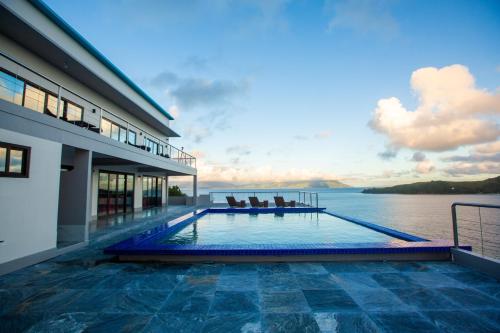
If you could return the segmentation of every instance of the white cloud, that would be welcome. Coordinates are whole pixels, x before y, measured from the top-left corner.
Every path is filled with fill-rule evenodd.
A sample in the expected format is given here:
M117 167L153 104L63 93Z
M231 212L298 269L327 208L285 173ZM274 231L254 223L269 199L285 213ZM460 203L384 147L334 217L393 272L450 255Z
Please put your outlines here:
M329 31L339 28L349 29L363 34L372 33L388 38L393 37L398 34L399 27L397 22L391 13L388 1L380 0L350 0L338 1L328 1L326 8L328 11L332 11L334 15L327 26Z
M426 155L424 153L420 152L415 152L413 155L411 160L417 162L422 162L426 160Z
M474 79L467 67L460 65L454 65L438 69L433 67L419 69L412 73L411 82L412 88L419 99L419 104L415 111L406 110L398 98L394 97L379 100L370 124L373 129L388 136L391 145L398 147L404 147L417 150L440 151L454 149L460 146L476 144L494 141L500 136L500 127L498 123L498 116L500 112L500 96L498 92L492 93L485 90L476 88Z
M432 161L428 160L423 160L425 161L418 162L418 164L416 166L415 171L420 174L426 174L431 172L435 170L435 167Z
M332 132L328 130L323 130L325 131L321 131L315 134L315 138L320 139L326 139L331 138L333 134Z
M476 153L481 154L493 154L500 153L500 141L496 141L496 142L486 144L478 145L474 149Z
M454 176L473 175L483 174L492 175L500 175L500 163L492 162L484 162L476 163L464 162L460 162L452 165L444 170L447 174Z
M177 106L175 105L173 105L169 107L168 111L174 118L178 118L180 113L180 112Z
M235 145L237 146L232 146L227 148L226 151L227 154L237 155L242 156L246 155L250 155L251 151L250 152L250 147L245 145Z

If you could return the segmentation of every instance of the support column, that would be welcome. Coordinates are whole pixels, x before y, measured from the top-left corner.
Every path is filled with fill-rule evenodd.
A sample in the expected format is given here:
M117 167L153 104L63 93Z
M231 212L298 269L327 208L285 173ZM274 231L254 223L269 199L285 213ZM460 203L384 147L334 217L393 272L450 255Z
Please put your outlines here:
M138 210L142 209L143 190L142 175L143 174L137 173L135 175L134 197L134 210Z
M197 175L194 175L193 178L193 205L196 206L197 204L197 199L198 195L197 190Z
M58 221L58 242L79 242L88 241L89 237L89 226L91 219L91 198L92 152L85 150L75 149L73 160L73 169L70 171L61 172L60 195Z
M168 188L169 178L167 174L165 177L165 187L166 191L165 198L166 205L168 208L169 204L169 192Z

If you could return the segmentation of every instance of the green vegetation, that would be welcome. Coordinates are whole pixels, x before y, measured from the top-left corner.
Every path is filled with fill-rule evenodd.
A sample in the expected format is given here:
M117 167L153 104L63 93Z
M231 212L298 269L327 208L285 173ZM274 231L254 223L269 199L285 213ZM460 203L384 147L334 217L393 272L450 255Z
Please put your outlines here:
M182 192L179 186L175 185L168 188L168 192L169 196L186 196L186 194Z
M423 182L380 188L371 188L363 190L363 193L378 194L500 194L500 176L494 178L490 178L482 181L466 181L460 182L438 181Z

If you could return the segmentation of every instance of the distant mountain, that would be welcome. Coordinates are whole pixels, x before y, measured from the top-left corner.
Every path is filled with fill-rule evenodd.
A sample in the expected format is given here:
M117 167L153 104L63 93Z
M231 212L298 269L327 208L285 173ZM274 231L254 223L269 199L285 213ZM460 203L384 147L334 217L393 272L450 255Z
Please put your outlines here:
M379 188L369 188L362 191L362 193L379 194L500 194L500 176L494 178L490 178L482 181L466 181L460 182L438 181L423 182Z
M284 189L293 189L316 188L346 188L351 187L337 180L308 180L306 181L291 181L269 182L242 183L220 182L213 181L207 182L199 181L199 187L211 189L273 189L277 188Z

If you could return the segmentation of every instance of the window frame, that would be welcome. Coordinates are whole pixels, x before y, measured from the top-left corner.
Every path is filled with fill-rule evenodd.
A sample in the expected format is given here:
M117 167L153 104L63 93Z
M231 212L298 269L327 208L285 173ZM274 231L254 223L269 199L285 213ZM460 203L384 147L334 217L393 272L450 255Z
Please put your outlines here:
M5 171L0 171L0 177L17 178L29 178L30 163L31 151L31 147L15 144L0 141L0 147L6 148L5 167ZM13 150L20 150L23 152L23 156L21 168L21 173L9 172L10 162L10 151Z
M63 103L63 109L62 120L69 121L69 122L74 121L82 121L84 116L84 107L79 104L75 103L75 102L65 98L61 98L61 100ZM68 103L69 103L78 108L81 110L80 116L78 120L69 120L67 116L68 108Z

